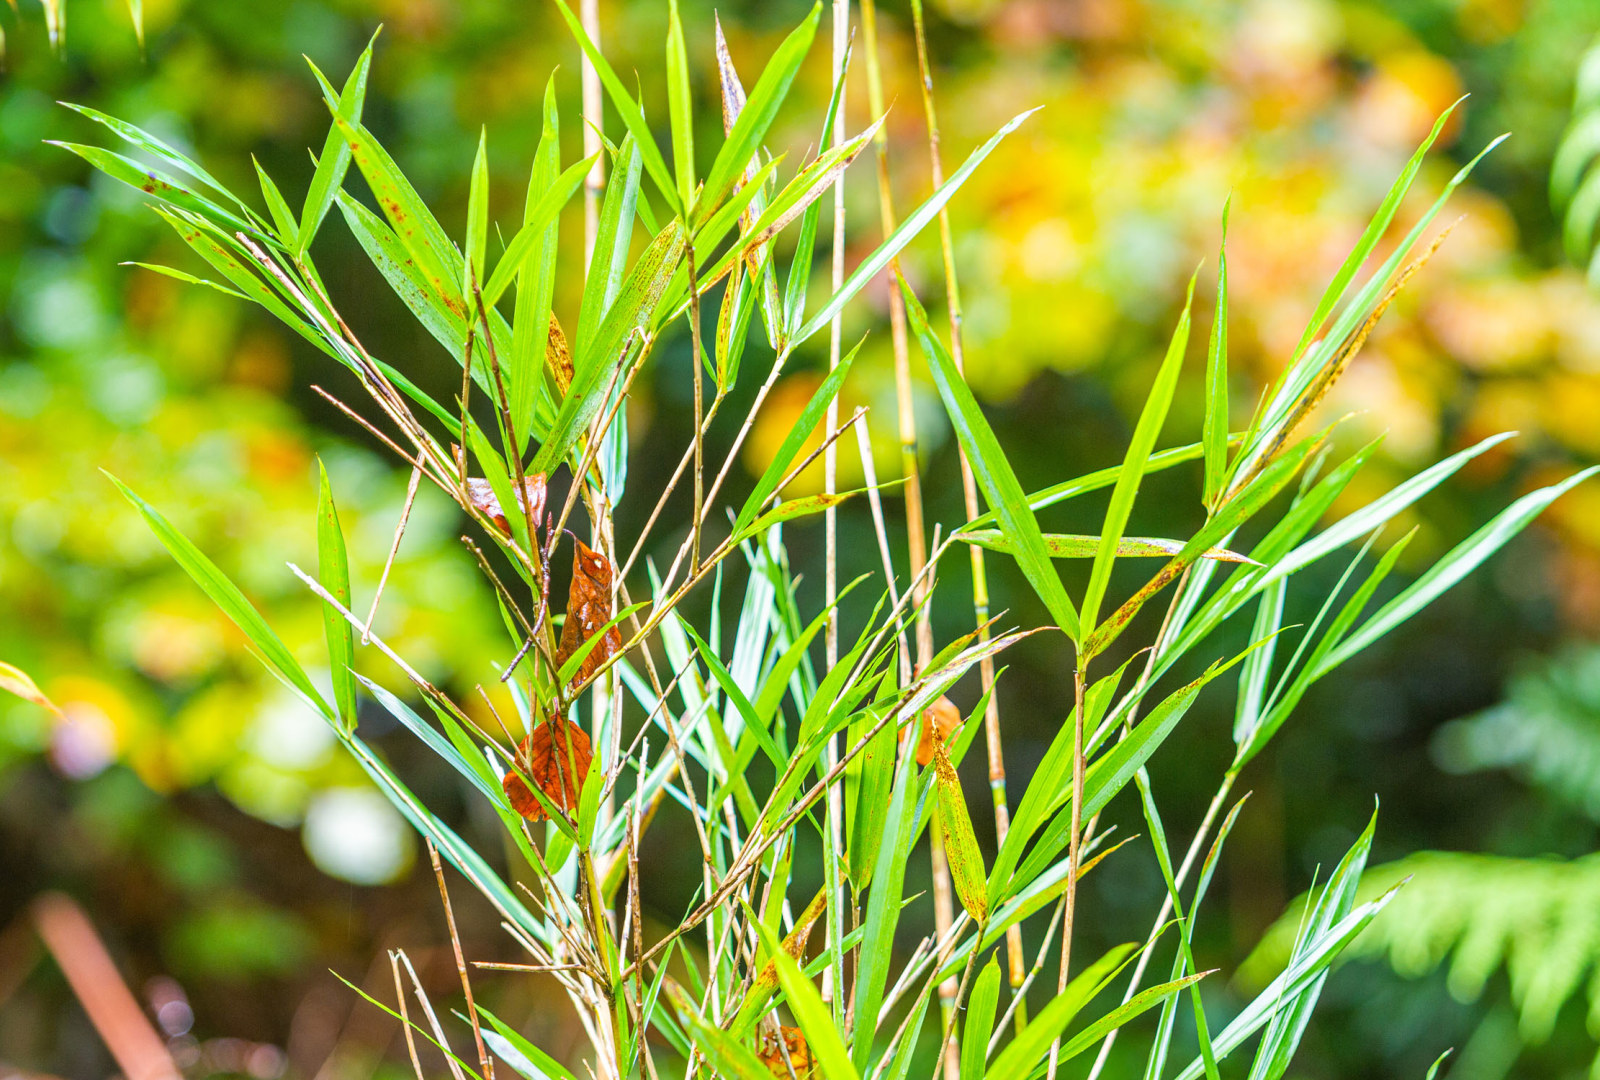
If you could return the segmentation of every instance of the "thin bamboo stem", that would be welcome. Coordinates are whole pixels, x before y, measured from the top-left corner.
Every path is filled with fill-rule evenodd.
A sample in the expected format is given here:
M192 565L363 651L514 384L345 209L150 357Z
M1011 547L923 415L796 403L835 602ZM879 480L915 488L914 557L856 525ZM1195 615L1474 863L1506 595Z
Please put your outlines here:
M826 876L834 892L827 907L826 934L831 941L842 942L845 898L837 863L843 849L843 792L837 785L828 795L828 826L832 859ZM825 663L830 671L839 660L837 508L830 505L825 511L825 603L828 611L825 632ZM843 171L834 182L830 283L835 294L843 287L846 228ZM849 0L834 0L832 11L831 73L835 85L840 85L849 41ZM842 317L837 312L829 324L829 371L837 370L842 354ZM829 495L837 494L837 443L830 440L824 452L824 492ZM825 970L822 982L822 999L831 1006L842 993L843 972L830 965ZM846 104L843 86L830 137L831 145L837 149L846 139ZM836 394L827 407L826 431L838 430L839 406ZM830 739L824 753L825 768L831 769L838 761L838 738ZM865 432L865 423L857 431Z
M1074 673L1074 736L1073 783L1067 880L1064 896L1061 956L1056 993L1064 993L1068 982L1074 926L1079 863L1081 855L1082 811L1084 784L1084 749L1083 744L1086 677L1086 661L1080 657ZM1047 1080L1054 1080L1058 1068L1059 1036L1052 1043L1048 1059Z
M990 658L980 662L980 686L986 702L984 720L989 780L996 831L996 845L1003 844L1010 827L998 697L994 694L995 668ZM911 0L921 93L928 135L931 181L934 191L943 186L945 175L942 162L941 138L921 0ZM964 319L953 247L953 235L947 207L941 207L938 217L953 361L958 372L965 376ZM985 551L979 545L968 545L972 578L974 617L981 643L989 639L989 605ZM1020 923L1008 928L1006 936L1009 982L1015 997L1026 976ZM958 460L962 483L964 508L968 521L978 517L979 509L975 477L964 449L958 447ZM1026 1005L1024 1001L1014 1010L1019 1033L1026 1022Z

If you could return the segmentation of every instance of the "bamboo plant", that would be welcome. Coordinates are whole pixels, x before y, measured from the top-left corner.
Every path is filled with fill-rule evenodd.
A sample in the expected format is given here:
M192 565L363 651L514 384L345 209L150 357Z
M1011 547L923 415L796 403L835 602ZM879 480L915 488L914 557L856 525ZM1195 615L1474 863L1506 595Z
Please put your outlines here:
M963 377L959 334L948 344L895 264L1026 112L970 153L902 220L884 200L884 236L845 274L841 184L883 125L878 114L851 128L842 102L850 32L848 5L835 5L832 102L816 123L818 153L790 163L764 146L817 34L821 4L781 42L747 90L719 33L716 57L691 58L672 2L663 68L671 153L657 144L646 111L563 0L553 0L624 133L581 160L565 163L552 75L521 219L493 246L486 134L472 163L468 219L454 232L435 217L362 119L372 46L338 88L314 69L332 120L298 213L275 181L258 168L264 212L149 132L91 109L77 109L144 156L62 143L114 178L139 187L215 277L150 268L261 305L343 369L343 392L326 394L412 471L458 504L506 632L500 675L516 708L483 711L433 685L372 630L379 600L354 596L332 485L321 474L317 567L288 569L323 600L332 694L321 688L235 584L137 493L117 485L193 579L241 629L262 661L335 735L435 852L492 906L526 959L515 976L559 985L588 1039L581 1060L560 1061L481 1005L443 893L466 1006L453 1016L427 999L404 953L393 953L396 1000L374 1003L402 1020L420 1078L419 1044L434 1043L455 1079L604 1077L992 1078L1099 1074L1122 1027L1146 1025L1148 1078L1218 1076L1221 1061L1253 1052L1252 1078L1283 1076L1334 960L1393 894L1356 901L1372 823L1310 900L1283 972L1226 1025L1207 1022L1192 929L1240 804L1229 802L1236 778L1293 714L1307 689L1457 583L1588 472L1523 496L1411 581L1380 596L1410 536L1385 540L1388 523L1504 436L1459 451L1329 524L1328 513L1380 446L1343 450L1317 408L1416 263L1415 252L1470 163L1362 281L1445 118L1415 153L1311 314L1299 347L1239 430L1229 414L1226 247L1218 258L1216 313L1204 359L1204 424L1198 440L1160 449L1192 333L1187 302L1120 465L1025 491ZM885 274L904 318L903 364L925 364L971 473L966 516L901 545L884 531L881 501L905 494L876 483L863 409L839 422L836 404L857 352L838 341L839 312ZM1116 858L1154 857L1168 892L1146 938L1085 956L1076 882L1115 851L1097 817L1117 797L1139 801L1147 833ZM1236 694L1232 758L1198 830L1178 852L1169 844L1147 765L1204 691ZM1043 632L1069 645L1059 732L1026 787L1006 789L993 662L1021 638ZM392 363L362 346L313 260L312 243L335 208L382 277L444 353ZM626 401L665 339L691 345L695 427L664 492L630 489ZM510 865L498 867L439 818L370 744L356 721L361 698L387 711L448 765L502 823ZM832 589L820 611L798 600L784 530L856 496L871 503L883 570ZM980 595L972 634L934 643L928 618L945 560L985 556L1018 568L1049 614L1046 626L998 625ZM729 498L729 474L779 375L811 357L828 329L835 361L746 498ZM664 820L686 822L702 852L698 888L688 906L646 926L638 859ZM1205 523L1182 539L1129 535L1144 477L1174 467L1198 471ZM928 934L905 887L907 858L925 831L938 840L958 911ZM984 730L1000 842L984 852L956 772ZM787 486L816 455L852 451L863 447L864 490L785 498ZM1347 560L1338 585L1304 629L1282 621L1299 572L1327 557ZM1110 498L1098 535L1047 534L1037 512L1097 490ZM714 150L695 145L690 66L716 71L725 138ZM601 167L584 266L564 262L558 225ZM835 193L831 283L817 303L811 273L825 194ZM688 595L743 591L736 619L685 614ZM453 362L460 392L444 402L418 388L423 366ZM1253 617L1248 649L1224 656L1215 631ZM576 310L554 310L557 274L584 280ZM364 674L376 650L411 683L387 687ZM978 668L982 692L964 719L950 696ZM1122 639L1156 620L1135 618L1158 601L1166 608L1142 649ZM1087 559L1087 587L1072 596L1057 567ZM916 5L929 133L937 149L936 116ZM765 373L742 362L755 336L771 346ZM947 222L943 222L948 304L959 305ZM618 528L622 502L650 511L632 534ZM724 411L735 388L757 387L743 416ZM1045 943L1030 965L1020 953L1024 923ZM1182 1009L1193 1010L1194 1045L1177 1038ZM1175 686L1180 663L1202 674ZM804 450L821 424L824 450Z

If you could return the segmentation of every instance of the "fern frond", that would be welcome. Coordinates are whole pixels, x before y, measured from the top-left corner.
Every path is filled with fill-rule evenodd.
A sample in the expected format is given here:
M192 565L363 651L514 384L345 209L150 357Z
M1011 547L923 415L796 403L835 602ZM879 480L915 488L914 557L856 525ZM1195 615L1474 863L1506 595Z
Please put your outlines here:
M1526 782L1556 797L1593 820L1600 821L1600 647L1573 646L1527 666L1509 681L1505 701L1480 713L1446 724L1435 738L1434 751L1439 764L1449 772L1464 773L1499 768L1510 769Z

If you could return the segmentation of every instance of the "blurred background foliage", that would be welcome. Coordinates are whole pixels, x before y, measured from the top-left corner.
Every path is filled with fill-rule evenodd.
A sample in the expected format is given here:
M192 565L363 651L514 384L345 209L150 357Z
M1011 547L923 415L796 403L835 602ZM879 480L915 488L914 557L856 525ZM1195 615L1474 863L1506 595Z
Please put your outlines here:
M330 968L378 992L383 947L404 944L444 993L452 977L425 855L313 718L297 710L120 501L99 470L111 471L149 498L246 588L309 667L321 661L320 611L282 566L313 559L314 457L323 458L339 495L359 596L371 596L404 495L406 475L308 386L341 376L253 308L119 262L190 262L142 200L43 140L82 138L89 123L54 104L69 99L127 118L189 149L231 188L252 189L251 154L297 199L328 121L301 53L338 80L381 22L366 118L446 222L462 221L477 130L488 125L496 210L516 206L537 131L536 101L553 66L566 115L577 116L577 53L549 6L504 0L143 0L143 52L121 0L68 0L60 54L50 50L42 9L0 9L7 49L0 91L0 657L32 671L66 716L0 700L0 1067L100 1078L112 1068L65 984L30 942L26 904L47 887L79 896L194 1073L366 1077L398 1048L396 1029L331 979ZM968 369L1028 487L1113 462L1196 263L1214 254L1223 200L1231 193L1230 284L1237 416L1289 356L1313 301L1435 115L1470 91L1394 226L1400 234L1466 159L1502 130L1514 133L1456 198L1464 220L1380 326L1328 408L1355 441L1387 430L1386 458L1347 493L1355 503L1431 458L1508 427L1523 436L1485 455L1403 524L1422 527L1406 556L1423 564L1514 494L1600 455L1600 303L1563 259L1546 183L1581 52L1600 27L1593 0L933 0L929 24L948 160L955 160L1021 107L1046 106L983 167L952 206L967 322ZM1438 848L1477 859L1398 863L1434 885L1386 915L1366 951L1394 962L1353 964L1333 980L1298 1064L1301 1076L1417 1076L1446 1045L1463 1046L1453 1077L1580 1076L1596 1053L1580 979L1599 950L1600 873L1576 859L1595 850L1600 809L1600 589L1600 488L1578 488L1493 565L1306 699L1298 718L1244 778L1252 792L1196 943L1203 964L1231 970L1382 801L1376 861ZM494 613L460 544L454 508L422 491L374 626L431 679L466 696L501 652ZM319 238L318 264L372 350L447 393L453 367L397 308L342 227ZM880 10L896 198L909 207L930 189L907 10L889 1ZM1017 651L1001 691L1017 790L1056 728L1063 644L1036 639ZM630 407L638 491L687 438L687 347L675 344ZM1226 756L1227 717L1213 705L1153 767L1170 796L1169 830L1190 828ZM1140 934L1119 909L1162 892L1152 866L1112 858L1088 888L1086 932L1108 943ZM656 0L602 0L606 50L620 71L658 72L666 15ZM846 335L873 329L844 402L894 414L883 291L851 310ZM806 5L799 0L736 0L716 8L747 76ZM933 519L958 522L961 499L941 409L925 386L918 407ZM474 835L468 799L374 715L361 718L425 798ZM498 1013L561 1038L563 1009L534 981L509 979L489 990ZM710 0L682 0L707 141L713 139ZM1176 536L1196 524L1196 478L1169 473L1148 485L1169 505L1138 530ZM804 151L829 87L820 51L775 142ZM853 260L878 237L869 166L848 191ZM1565 937L1560 902L1518 902L1537 856L1583 918ZM938 293L937 243L929 234L905 261L924 296ZM1475 946L1465 910L1496 905L1523 920ZM459 912L473 954L494 957L499 931L484 911ZM1028 619L1030 599L999 568L995 604ZM792 421L775 408L748 451L757 464ZM799 369L775 393L797 413L817 376ZM1167 437L1187 442L1201 422L1180 392ZM675 903L693 886L659 853L661 896ZM859 64L847 104L852 129L868 121ZM941 641L966 630L969 612L935 612ZM802 528L790 540L803 573L821 542ZM1051 527L1093 529L1092 502ZM883 422L880 474L893 474L892 428ZM846 515L842 531L870 550L867 523ZM558 288L557 312L569 310L579 283ZM1236 988L1209 986L1225 1012Z

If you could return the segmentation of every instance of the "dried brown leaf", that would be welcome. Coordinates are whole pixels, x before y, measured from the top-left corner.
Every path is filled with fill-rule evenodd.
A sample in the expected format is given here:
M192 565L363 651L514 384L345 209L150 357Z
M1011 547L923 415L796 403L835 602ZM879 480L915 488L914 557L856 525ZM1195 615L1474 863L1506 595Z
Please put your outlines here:
M474 506L490 518L498 530L505 536L511 536L511 528L499 500L487 479L474 477L466 481L468 496ZM543 517L547 498L547 478L544 473L524 477L524 490L527 495L518 497L520 511L527 513L531 505L531 516L536 523Z
M606 557L594 551L580 540L575 540L576 549L566 614L556 658L557 666L562 665L613 618L612 587L615 569ZM605 631L605 637L585 657L574 677L575 682L585 682L611 657L620 651L622 643L619 628L612 626Z
M551 803L570 814L578 804L583 782L589 770L592 759L591 741L583 730L560 716L554 716L548 721L535 727L519 746L516 765L539 789ZM511 805L522 817L535 822L544 820L548 815L523 778L514 771L504 777L503 786Z

